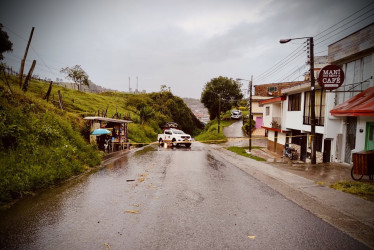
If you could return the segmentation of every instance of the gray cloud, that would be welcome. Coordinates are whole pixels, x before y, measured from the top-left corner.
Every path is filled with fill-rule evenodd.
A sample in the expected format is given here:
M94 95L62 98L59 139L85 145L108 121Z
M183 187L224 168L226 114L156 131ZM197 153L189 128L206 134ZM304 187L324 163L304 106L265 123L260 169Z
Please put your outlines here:
M92 81L102 86L123 91L128 89L128 76L132 79L132 87L135 87L135 76L139 78L139 88L150 92L159 90L161 83L170 86L173 92L180 96L199 97L205 83L214 77L221 76L249 78L252 74L256 77L294 50L303 41L296 41L292 44L282 45L278 42L280 38L307 36L315 35L361 8L369 4L370 0L299 1L295 0L278 1L274 0L262 1L145 1L102 1L96 0L66 1L48 0L25 1L17 0L7 2L0 10L0 21L6 28L14 45L14 52L6 55L6 62L17 69L25 48L27 39L32 26L36 27L31 50L28 57L30 61L35 58L38 62L34 73L54 79L63 77L58 72L61 67L79 64L86 70ZM316 45L316 50L323 50L327 44ZM362 23L346 32L351 32L366 24ZM302 58L291 67L296 67L306 59ZM280 77L274 75L266 81L274 81Z

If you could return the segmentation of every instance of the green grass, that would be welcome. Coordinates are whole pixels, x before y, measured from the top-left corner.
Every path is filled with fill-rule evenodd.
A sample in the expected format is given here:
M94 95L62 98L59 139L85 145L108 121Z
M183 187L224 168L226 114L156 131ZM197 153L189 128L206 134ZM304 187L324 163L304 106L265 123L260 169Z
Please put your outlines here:
M38 98L25 94L20 90L14 87L12 96L5 90L4 85L0 84L0 205L23 196L23 195L48 186L82 172L89 168L100 164L101 159L96 147L87 143L82 136L81 132L86 130L87 128L80 118L76 115L59 110L52 105L44 103Z
M361 196L369 195L373 195L374 197L374 184L362 182L352 181L340 181L336 183L329 186L329 187L349 193Z
M257 161L266 161L265 159L257 156L252 155L247 153L246 150L249 147L240 147L233 146L226 148L226 149L231 151L239 155L253 159ZM252 147L253 149L258 148L262 148L260 147Z
M48 102L42 99L49 88L49 83L32 80L26 93L19 88L15 77L8 77L13 94L8 93L8 88L2 80L4 76L0 74L0 206L42 188L52 185L100 164L103 154L97 150L97 146L88 144L90 128L89 123L83 120L83 117L96 115L107 109L107 117L112 117L116 112L121 114L121 118L129 113L133 122L129 124L129 138L131 143L149 143L157 140L157 133L161 132L160 126L169 121L177 122L184 129L191 134L196 133L202 125L185 104L182 99L169 92L161 92L146 94L130 94L115 92L107 92L99 94L87 93L54 85ZM138 109L139 105L149 106L154 112L154 116L147 120L141 125ZM58 90L61 93L65 109L63 110L53 105L52 100L58 101Z
M220 123L220 133L218 133L218 120L216 119L214 120L209 122L202 133L195 137L195 140L198 141L206 143L223 143L227 141L226 135L225 137L223 133L223 128L229 126L235 122L236 121L230 120L221 120Z

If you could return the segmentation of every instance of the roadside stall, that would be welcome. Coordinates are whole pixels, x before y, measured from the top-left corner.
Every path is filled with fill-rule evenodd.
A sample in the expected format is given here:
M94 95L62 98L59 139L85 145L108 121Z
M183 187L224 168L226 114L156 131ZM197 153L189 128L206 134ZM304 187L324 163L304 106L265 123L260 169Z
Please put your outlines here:
M128 124L132 121L126 120L109 118L105 117L99 117L85 117L84 120L90 121L90 143L94 143L98 145L99 149L108 152L112 152L121 150L125 149L129 147L128 132Z

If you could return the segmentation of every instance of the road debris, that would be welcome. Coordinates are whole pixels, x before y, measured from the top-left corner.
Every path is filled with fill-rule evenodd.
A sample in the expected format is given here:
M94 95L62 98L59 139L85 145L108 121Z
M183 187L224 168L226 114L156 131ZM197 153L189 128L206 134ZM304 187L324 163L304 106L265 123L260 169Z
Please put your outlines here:
M140 212L136 210L125 210L126 213L130 213L137 214Z
M248 238L254 240L256 237L257 236L248 236Z

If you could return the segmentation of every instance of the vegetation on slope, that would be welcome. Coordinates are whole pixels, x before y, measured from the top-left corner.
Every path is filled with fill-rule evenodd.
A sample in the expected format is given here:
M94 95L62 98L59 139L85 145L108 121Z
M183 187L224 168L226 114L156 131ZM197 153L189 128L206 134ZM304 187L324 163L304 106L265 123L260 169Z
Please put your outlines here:
M155 141L157 137L157 133L161 132L160 126L166 122L173 121L181 125L182 129L191 134L197 134L202 125L180 98L167 91L148 94L130 94L114 92L108 92L97 94L81 92L54 85L51 94L49 102L42 100L49 87L48 83L32 80L26 93L20 91L15 78L8 79L13 94L8 92L8 88L0 77L0 204L5 203L41 188L46 187L59 181L66 179L100 163L101 158L96 146L88 144L89 126L82 118L91 115L106 112L107 117L111 117L116 113L122 117L128 114L133 122L129 124L129 138L131 142L145 143ZM63 98L64 107L63 111L51 103L58 100L58 90ZM148 110L148 115L144 115L144 109Z
M94 146L88 145L81 135L80 131L84 130L84 124L79 120L77 116L62 112L50 105L45 105L41 101L14 90L12 95L5 91L4 86L0 84L0 203L11 201L37 189L43 188L56 182L70 177L83 171L89 167L93 167L99 164L101 159L98 152Z

